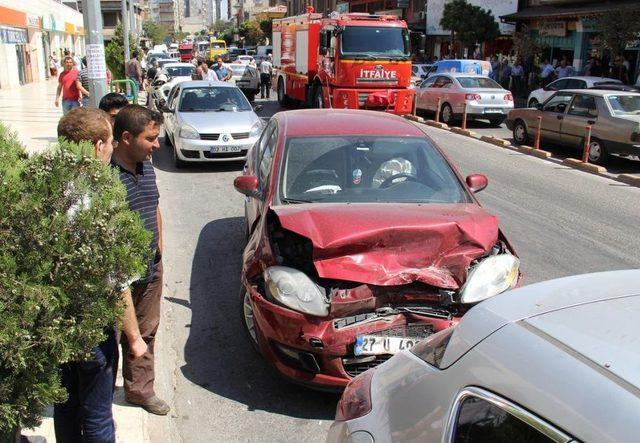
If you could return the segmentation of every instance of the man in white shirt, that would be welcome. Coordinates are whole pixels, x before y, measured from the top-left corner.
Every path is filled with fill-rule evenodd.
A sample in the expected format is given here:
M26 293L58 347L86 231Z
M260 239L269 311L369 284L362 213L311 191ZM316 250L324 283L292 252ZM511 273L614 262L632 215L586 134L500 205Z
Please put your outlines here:
M542 86L544 87L548 85L553 79L554 69L552 65L550 64L548 59L545 59L541 67L541 72Z
M566 60L562 59L564 60L561 60L560 64L556 69L556 73L558 78L562 78L567 77L573 75L573 67L567 64Z
M260 86L261 94L261 98L265 98L269 99L271 86L271 80L272 70L273 66L271 61L272 57L270 53L267 58L261 63L260 67L260 71L261 87Z

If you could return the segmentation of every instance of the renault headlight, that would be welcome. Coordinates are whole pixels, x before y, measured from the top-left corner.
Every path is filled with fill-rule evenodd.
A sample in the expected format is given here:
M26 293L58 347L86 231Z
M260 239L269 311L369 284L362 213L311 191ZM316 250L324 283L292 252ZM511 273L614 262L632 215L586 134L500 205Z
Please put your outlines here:
M201 138L197 130L191 126L186 124L182 126L181 127L179 133L179 137L185 139L197 139Z
M518 280L520 262L518 258L510 254L498 254L486 258L471 268L467 280L461 289L460 294L460 299L461 303L469 304L476 303L501 293L514 287Z
M324 289L317 285L312 281L302 272L292 268L281 266L268 267L264 272L264 277L268 293L276 300L296 311L316 316L324 317L328 315L329 309L329 304L326 298Z
M263 129L263 125L261 121L256 121L251 128L249 136L250 136L250 138L261 136L260 135Z

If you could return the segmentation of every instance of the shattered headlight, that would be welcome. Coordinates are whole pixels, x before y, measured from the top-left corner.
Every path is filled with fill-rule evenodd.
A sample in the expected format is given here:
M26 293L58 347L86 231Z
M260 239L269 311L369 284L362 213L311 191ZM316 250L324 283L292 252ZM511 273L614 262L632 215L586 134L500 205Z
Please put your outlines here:
M268 294L278 301L296 311L320 317L327 316L329 311L329 304L326 298L324 289L317 285L302 272L292 268L281 266L268 267L264 272L264 277Z
M461 289L460 294L460 302L467 304L477 303L514 287L518 280L520 259L510 254L500 254L488 257L483 260L471 268L467 280Z

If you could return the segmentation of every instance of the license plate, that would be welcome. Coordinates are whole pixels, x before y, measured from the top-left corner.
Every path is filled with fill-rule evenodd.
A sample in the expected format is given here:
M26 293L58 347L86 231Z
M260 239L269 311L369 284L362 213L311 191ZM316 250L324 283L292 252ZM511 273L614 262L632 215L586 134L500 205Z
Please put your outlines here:
M241 146L212 146L210 149L210 153L214 154L215 153L228 153L241 152L242 148Z
M419 338L396 337L378 336L367 335L356 337L356 341L354 349L355 356L370 355L394 354L402 350L409 349L419 342Z
M485 113L502 113L502 109L496 108L486 108L485 111Z

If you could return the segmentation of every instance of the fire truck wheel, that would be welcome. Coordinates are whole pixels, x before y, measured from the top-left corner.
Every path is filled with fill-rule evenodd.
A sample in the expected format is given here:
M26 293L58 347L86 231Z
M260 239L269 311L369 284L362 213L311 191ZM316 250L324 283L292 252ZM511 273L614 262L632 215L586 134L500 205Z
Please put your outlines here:
M278 101L280 105L285 107L290 105L291 104L291 100L289 98L285 93L284 86L284 82L282 78L281 77L278 81L277 94Z
M315 88L312 106L314 108L321 109L325 107L324 104L322 87L320 86L319 86Z

